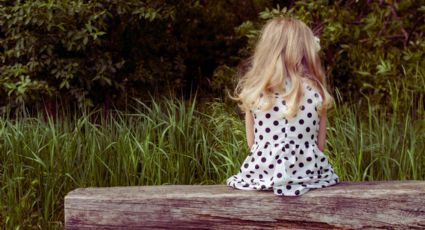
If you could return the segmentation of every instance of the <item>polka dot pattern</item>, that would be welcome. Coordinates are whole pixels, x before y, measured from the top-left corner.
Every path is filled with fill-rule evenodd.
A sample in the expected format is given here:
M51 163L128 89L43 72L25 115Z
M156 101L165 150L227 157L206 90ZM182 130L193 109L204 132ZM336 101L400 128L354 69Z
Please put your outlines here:
M262 111L258 109L250 109L254 116L254 142L246 158L239 169L238 173L228 178L226 182L228 186L238 189L247 190L273 190L275 195L284 196L300 196L312 189L324 188L339 183L339 178L334 171L326 155L317 147L317 137L319 126L319 116L317 112L317 108L322 101L322 97L316 89L308 84L306 81L303 81L303 96L301 99L298 112L294 118L288 119L282 118L282 112L287 109L285 100L278 93L274 93L275 97L274 105L267 111ZM288 90L290 86L290 81L286 79L285 86Z

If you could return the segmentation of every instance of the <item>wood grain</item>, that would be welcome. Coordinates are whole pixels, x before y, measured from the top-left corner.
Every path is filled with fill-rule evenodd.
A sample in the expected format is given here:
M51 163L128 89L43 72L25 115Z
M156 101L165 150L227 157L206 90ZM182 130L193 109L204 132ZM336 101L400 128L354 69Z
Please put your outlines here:
M272 191L253 191L239 190L223 185L177 185L114 187L100 188L79 188L69 192L65 198L65 229L289 229L425 229L425 181L410 181L341 182L333 186L317 189L313 189L301 196L296 197L292 196L283 197L274 195Z

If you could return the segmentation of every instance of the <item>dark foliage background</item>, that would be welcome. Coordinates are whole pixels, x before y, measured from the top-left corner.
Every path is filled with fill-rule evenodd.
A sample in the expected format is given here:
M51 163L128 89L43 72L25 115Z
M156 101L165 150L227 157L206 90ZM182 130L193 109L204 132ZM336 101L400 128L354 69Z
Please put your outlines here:
M40 102L42 98L49 100L59 95L63 101L76 102L83 106L115 103L119 105L123 97L132 96L146 96L148 91L153 94L176 90L187 94L191 88L203 87L208 90L208 80L217 66L224 64L233 65L237 62L232 58L245 44L244 39L234 37L234 27L249 19L254 19L258 11L267 3L257 4L245 1L98 1L7 1L0 4L0 24L1 64L0 95L3 106L16 106L24 102Z
M53 1L2 1L0 5L0 93L2 112L21 106L46 105L51 112L55 110L54 101L59 98L64 104L76 104L81 107L92 106L102 106L107 109L113 104L121 108L125 107L131 97L143 98L149 95L182 94L187 97L197 90L199 95L209 98L220 97L227 99L227 90L233 90L242 61L250 55L259 30L266 20L276 16L288 15L303 19L321 39L322 56L332 90L338 89L344 100L356 100L365 95L378 104L385 105L393 84L411 92L408 96L417 105L423 103L424 83L424 18L425 6L419 1L279 1L261 0L197 1L173 1L169 0L151 1L119 1L115 0L83 1L58 0Z

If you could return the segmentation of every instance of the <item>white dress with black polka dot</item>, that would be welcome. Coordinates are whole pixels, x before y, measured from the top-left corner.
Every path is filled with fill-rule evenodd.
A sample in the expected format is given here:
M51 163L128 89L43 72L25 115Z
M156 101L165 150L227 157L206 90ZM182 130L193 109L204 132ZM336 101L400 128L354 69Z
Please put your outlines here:
M280 95L275 94L275 103L269 111L262 111L258 109L251 109L254 119L254 143L251 148L249 154L242 164L238 173L228 178L226 184L231 187L244 190L269 190L273 189L274 194L284 196L300 196L312 189L322 188L339 183L339 178L335 173L332 166L329 162L327 156L317 147L317 138L319 126L319 115L317 111L317 106L322 102L322 98L319 92L305 81L302 81L304 92L303 98L301 98L299 110L294 118L288 120L280 113L286 109L286 104ZM285 85L288 90L290 86L290 81L287 79Z

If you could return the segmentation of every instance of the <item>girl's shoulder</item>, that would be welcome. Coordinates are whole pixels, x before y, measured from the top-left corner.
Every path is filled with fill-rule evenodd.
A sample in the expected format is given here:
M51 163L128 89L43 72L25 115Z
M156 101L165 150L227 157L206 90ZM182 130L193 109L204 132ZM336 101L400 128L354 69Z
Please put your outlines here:
M303 77L300 79L302 90L304 95L308 96L312 96L319 99L320 100L322 100L322 96L320 92L320 90L313 80ZM284 88L285 88L284 92L286 92L291 88L292 84L291 80L290 78L286 78L284 84ZM278 90L275 90L270 93L270 95L275 95L275 98L280 98L281 94Z
M304 95L306 100L311 100L315 102L314 104L318 104L322 103L323 99L319 89L317 85L312 80L308 79L303 79L303 83Z
M302 80L301 81L304 87L304 89L305 89L310 92L320 92L320 91L316 83L316 81L315 83L312 79L306 78L302 78Z

